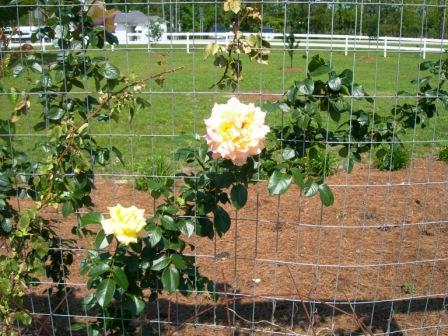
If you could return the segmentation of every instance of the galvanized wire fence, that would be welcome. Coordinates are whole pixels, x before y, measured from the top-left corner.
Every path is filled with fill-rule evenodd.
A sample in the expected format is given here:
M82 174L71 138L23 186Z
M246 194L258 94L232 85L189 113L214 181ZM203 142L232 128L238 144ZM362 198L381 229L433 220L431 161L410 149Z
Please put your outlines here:
M376 156L373 150L367 152L363 162L350 174L336 168L336 174L327 178L335 193L336 204L329 208L323 208L317 200L304 199L296 189L277 197L269 197L263 182L250 188L248 205L240 212L232 211L232 228L226 235L211 242L193 237L196 249L190 253L197 258L201 272L217 282L217 290L225 299L215 304L200 294L184 298L179 294L165 295L150 304L144 320L135 323L151 322L156 334L167 335L176 327L183 335L244 335L279 334L352 335L366 333L365 327L376 335L448 335L446 311L447 282L448 164L437 160L438 153L448 144L448 117L441 106L438 113L424 130L417 125L404 138L405 147L410 156L410 164L400 171L378 170L375 165ZM351 68L357 82L363 83L374 101L370 108L372 114L385 115L404 102L414 103L418 100L416 83L424 76L418 69L424 58L436 61L444 59L447 1L244 1L248 5L259 5L263 17L260 31L274 41L269 65L245 64L244 77L234 93L209 88L221 70L203 58L203 46L210 41L224 43L229 25L222 13L223 2L218 1L148 1L111 3L121 13L115 29L120 45L90 52L110 58L128 75L147 76L162 68L185 67L177 74L167 75L162 87L149 82L143 93L153 106L136 112L133 122L112 123L92 131L104 144L117 146L124 153L125 167L115 164L98 171L94 201L100 212L117 203L136 205L147 210L147 216L155 212L156 203L139 186L139 181L164 177L177 178L175 172L182 168L172 160L179 134L203 134L203 119L209 115L214 102L221 102L233 95L261 106L270 101L279 100L294 81L305 78L307 65L313 55L319 53L338 69ZM77 239L72 250L75 257L65 282L57 284L48 279L38 280L27 302L36 320L34 335L79 335L68 327L71 323L97 318L81 306L82 299L87 293L85 279L79 275L79 262L86 257L88 244ZM13 26L22 27L24 32L45 24L45 19L35 11L22 18L18 15ZM42 40L33 45L43 59L56 52L50 41ZM25 142L35 143L32 120L15 135ZM74 219L58 221L57 232L68 239ZM285 40L289 33L298 34L291 65ZM29 43L24 35L15 37L13 46ZM270 119L273 124L281 124L287 115ZM350 115L359 104L352 96ZM40 6L71 6L62 2L55 4L36 4ZM89 87L76 95L96 93ZM0 10L18 6L2 3ZM332 126L330 118L323 119L329 130ZM154 25L161 29L160 37L155 36ZM58 286L62 290L56 298L53 293ZM1 99L6 103L8 93L1 93ZM411 93L403 96L397 93L404 90ZM12 79L3 76L5 84ZM57 212L48 215L60 218Z

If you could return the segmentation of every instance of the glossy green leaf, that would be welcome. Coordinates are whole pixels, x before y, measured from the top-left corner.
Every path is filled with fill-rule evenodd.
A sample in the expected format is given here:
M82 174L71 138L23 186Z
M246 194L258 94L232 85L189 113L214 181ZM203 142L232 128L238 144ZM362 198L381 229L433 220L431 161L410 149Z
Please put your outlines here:
M113 279L114 279L117 285L126 291L128 288L129 284L128 279L125 273L122 269L118 267L114 267L112 270Z
M127 300L129 309L133 315L139 315L144 311L145 307L145 301L134 294L126 293Z
M112 236L110 235L106 235L104 231L105 230L99 230L97 234L95 240L95 247L98 249L103 249L107 247L112 241Z
M152 247L153 247L161 240L162 236L162 230L160 226L153 224L151 224L147 226L146 229L148 235L148 239Z
M179 227L180 232L186 236L189 237L193 234L194 230L194 226L190 220L184 220L186 221L182 221L180 226Z
M71 201L67 201L63 203L62 212L64 218L67 218L70 214L74 212L74 210L73 203Z
M268 184L268 188L270 195L279 195L285 193L288 189L292 181L292 176L286 174L279 171L274 171L274 172L269 179Z
M334 196L330 188L325 184L320 184L319 187L319 193L321 201L325 206L329 206L333 205L334 201Z
M99 284L95 295L98 303L101 307L105 307L109 304L112 299L115 292L116 286L116 282L112 279L109 278L104 280Z
M89 224L100 224L103 219L103 217L101 213L97 212L91 212L82 216L79 221L81 229L83 227L84 227Z
M168 230L174 231L178 230L178 226L174 218L168 215L163 215L161 218L161 223L164 228Z
M303 175L299 169L297 168L290 168L291 172L294 182L301 188L305 187L304 186L304 179Z
M319 189L319 185L315 182L311 181L307 181L304 186L304 196L307 197L311 197L317 194Z
M166 256L168 255L162 254L158 259L154 260L152 265L151 270L158 271L159 271L165 268L169 265L170 261L170 259Z
M90 270L89 275L89 277L94 278L105 273L106 272L110 270L110 268L109 264L105 263L101 263L96 265Z
M120 77L120 72L118 68L110 63L106 62L100 67L99 72L99 73L107 79L119 79Z
M183 270L187 268L187 265L184 257L180 254L174 254L170 256L171 260L178 270Z
M173 293L175 291L179 288L179 283L180 277L179 272L175 266L174 265L170 265L170 267L165 268L165 269L162 274L162 278L161 278L164 289L169 293Z
M231 222L230 216L229 215L222 207L218 206L216 210L214 212L214 226L218 234L221 236L221 234L225 233L229 230Z
M307 78L302 81L297 82L296 85L297 88L299 92L305 95L312 95L314 90L314 82L312 79L308 78Z
M24 72L25 68L22 64L19 64L17 65L13 68L12 73L14 78L18 77Z
M238 210L242 208L243 208L247 201L248 194L247 190L245 186L241 184L237 184L232 187L230 197L231 195L231 201L233 206Z

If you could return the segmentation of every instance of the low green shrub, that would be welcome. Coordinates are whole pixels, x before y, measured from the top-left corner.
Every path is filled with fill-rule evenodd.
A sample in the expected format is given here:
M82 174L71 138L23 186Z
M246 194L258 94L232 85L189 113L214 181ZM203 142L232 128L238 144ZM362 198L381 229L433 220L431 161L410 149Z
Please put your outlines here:
M403 169L408 166L410 160L410 156L408 151L404 147L400 145L392 145L388 147L382 147L376 152L375 163L376 168L380 170L385 170L394 171Z
M137 190L149 192L154 197L159 197L163 188L172 186L174 179L168 176L173 176L173 167L171 162L162 155L153 155L148 158L141 164L137 165L136 170L138 175L135 179L135 186Z
M307 156L304 160L305 172L311 176L322 177L326 177L334 175L337 171L338 167L338 159L332 152L322 149L317 150L315 155L311 156Z
M438 160L448 163L448 146L445 146L441 147L438 153Z

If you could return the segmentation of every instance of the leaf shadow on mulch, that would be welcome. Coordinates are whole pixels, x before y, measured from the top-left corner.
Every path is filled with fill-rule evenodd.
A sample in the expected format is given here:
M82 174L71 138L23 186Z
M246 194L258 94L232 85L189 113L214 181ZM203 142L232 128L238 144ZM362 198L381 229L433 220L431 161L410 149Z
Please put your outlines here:
M148 305L145 315L146 321L140 320L130 321L138 329L151 327L158 335L208 335L212 333L219 335L228 335L231 328L233 335L243 335L256 334L267 331L281 333L285 332L305 334L310 326L308 315L313 321L314 330L320 335L332 325L337 324L332 333L323 333L323 335L342 335L363 334L363 329L353 317L353 314L374 333L388 333L392 335L405 335L408 329L394 316L406 313L414 322L421 320L422 335L432 334L432 329L423 329L425 320L434 318L433 313L440 317L440 312L445 309L445 298L414 298L385 302L375 302L371 300L333 304L331 299L320 299L327 304L316 302L304 302L278 299L266 300L255 299L233 300L231 295L221 297L217 303L204 302L199 295L187 302L176 297L167 298L163 297ZM28 302L35 313L33 325L28 335L70 335L76 336L87 335L83 332L70 332L69 325L75 322L89 322L89 315L82 307L82 297L76 294L76 289L67 289L68 295L64 295L65 291L53 296L34 294L30 296ZM231 285L219 283L216 288L222 291ZM140 331L135 333L140 336ZM445 335L442 331L439 335Z

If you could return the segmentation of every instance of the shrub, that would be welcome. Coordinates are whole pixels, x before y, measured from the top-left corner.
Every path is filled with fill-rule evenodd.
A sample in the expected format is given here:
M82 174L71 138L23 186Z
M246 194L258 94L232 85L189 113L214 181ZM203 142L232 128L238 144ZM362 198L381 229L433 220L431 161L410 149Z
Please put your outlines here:
M400 170L408 166L410 160L410 156L408 152L404 147L395 145L391 145L390 147L383 147L379 149L376 153L375 164L376 168L380 170L388 170L393 171Z
M139 176L135 178L135 185L137 190L150 192L153 197L161 196L159 190L163 187L170 187L173 183L173 178L167 178L173 175L173 168L171 162L168 161L165 156L158 154L149 157L141 164L137 165L136 171Z
M307 156L304 161L305 169L306 173L311 176L326 177L333 175L337 172L338 164L338 160L336 156L332 152L322 149L316 151L316 154L313 156Z
M448 163L448 146L445 146L441 147L438 153L438 160Z

